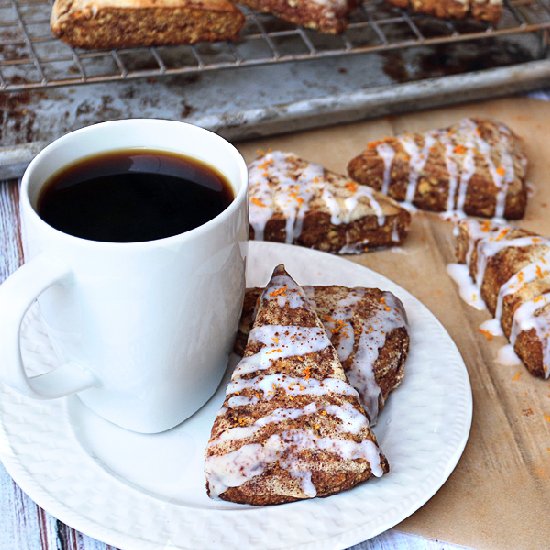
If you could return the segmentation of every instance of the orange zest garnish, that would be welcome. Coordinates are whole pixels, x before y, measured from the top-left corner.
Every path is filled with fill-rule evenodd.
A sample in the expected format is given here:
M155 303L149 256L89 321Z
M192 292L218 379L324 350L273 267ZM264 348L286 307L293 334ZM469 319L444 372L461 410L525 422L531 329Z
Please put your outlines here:
M544 275L542 271L542 270L538 264L535 269L537 278L542 278Z
M483 220L480 225L483 232L487 232L491 230L491 222L488 220Z
M504 176L505 174L505 170L503 166L499 166L496 170L497 174L500 176Z
M267 170L268 167L273 164L273 159L269 158L271 159L266 159L265 161L258 165L258 169L259 168L263 170Z
M516 372L512 378L513 383L514 382L517 382L520 378L522 373L519 371L517 372Z
M278 348L271 350L265 353L267 354L276 353L280 353L282 352L282 348Z
M279 338L276 336L275 336L270 339L276 344L280 343L279 342Z
M252 197L250 200L253 204L259 207L265 207L265 205L262 201L262 200L256 197Z
M304 370L304 378L305 380L309 380L311 376L311 368L310 366L306 366Z
M493 338L493 334L488 330L483 329L479 329L479 332L489 341L491 341Z
M335 328L331 329L331 332L334 334L338 332L345 326L345 322L342 320L336 320L336 324Z
M286 296L286 294L287 286L285 285L269 293L270 297L285 296Z
M536 297L532 301L536 303L544 299L543 295L540 295Z
M457 154L465 154L467 150L466 147L460 144L454 148L454 153Z
M296 197L295 199L298 204L301 205L303 204L304 200L304 198L302 197Z
M358 184L356 182L350 181L346 183L346 187L351 193L355 193L356 192L358 188Z
M509 228L505 228L501 230L498 235L495 239L497 242L502 240L510 230Z

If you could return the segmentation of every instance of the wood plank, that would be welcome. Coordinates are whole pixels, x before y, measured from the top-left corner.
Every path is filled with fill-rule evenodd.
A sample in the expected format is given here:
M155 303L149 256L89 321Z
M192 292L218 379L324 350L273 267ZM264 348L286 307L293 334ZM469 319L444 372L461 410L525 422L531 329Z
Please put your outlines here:
M45 550L115 550L114 548L81 534L48 514L34 503L14 482L0 462L0 550L37 550L41 548ZM0 182L0 283L23 262L23 254L20 236L20 228L17 204L19 195L17 181Z

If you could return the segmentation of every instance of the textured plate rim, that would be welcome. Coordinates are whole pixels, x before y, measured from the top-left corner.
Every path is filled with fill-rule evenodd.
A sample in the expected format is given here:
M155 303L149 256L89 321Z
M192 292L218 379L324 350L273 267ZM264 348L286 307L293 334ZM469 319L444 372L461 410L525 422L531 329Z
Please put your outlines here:
M448 452L443 461L433 467L429 476L424 479L422 485L417 485L415 491L397 505L389 507L383 514L357 525L353 528L314 540L294 542L290 545L278 546L273 548L319 549L339 547L344 548L371 538L394 526L411 515L435 495L456 467L468 440L472 416L472 398L467 369L456 345L440 322L419 300L387 278L366 267L338 257L330 257L346 263L347 270L365 273L380 280L380 286L397 294L403 299L414 302L420 311L428 314L442 335L446 337L449 350L455 357L456 376L460 378L462 392L457 419L450 439L452 444L447 443ZM164 548L187 548L180 545L148 540L100 523L65 505L60 499L43 488L41 483L27 470L25 462L11 445L4 420L4 404L0 401L0 458L11 477L37 504L68 525L92 537L121 548L143 549ZM257 254L270 255L270 251L298 255L304 263L308 257L330 256L316 251L277 243L251 243L251 250L257 248ZM45 407L53 410L56 406L67 416L67 403L65 399L47 402ZM220 510L220 514L227 515L226 522L236 510ZM5 386L0 386L0 393L17 395ZM177 505L186 514L195 507ZM150 496L143 495L159 506L166 506ZM127 486L113 477L113 485ZM280 510L286 507L272 507L267 510ZM330 498L321 500L329 503ZM374 519L377 524L372 526Z

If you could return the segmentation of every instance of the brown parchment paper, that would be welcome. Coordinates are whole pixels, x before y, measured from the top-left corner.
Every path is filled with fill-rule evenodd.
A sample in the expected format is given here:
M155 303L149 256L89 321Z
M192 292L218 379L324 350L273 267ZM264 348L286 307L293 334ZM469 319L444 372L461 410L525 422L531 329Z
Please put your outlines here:
M434 214L418 212L414 217L411 233L400 254L387 250L347 258L369 267L390 278L421 300L441 321L457 344L468 368L474 400L473 420L469 442L456 469L447 482L429 502L399 526L401 530L481 549L550 549L550 382L534 378L521 366L504 366L495 362L497 351L506 341L501 337L488 342L479 331L480 322L490 317L488 313L471 308L459 298L455 285L446 273L446 263L455 262L452 226ZM293 152L345 174L348 160L360 152L367 141L408 130L422 131L451 124L466 116L488 117L503 121L525 139L530 167L528 177L536 188L529 201L526 218L518 224L550 236L550 103L524 99L510 99L468 105L328 128L244 143L238 146L248 162L254 158L258 149L278 149ZM445 358L441 357L441 369L445 368Z

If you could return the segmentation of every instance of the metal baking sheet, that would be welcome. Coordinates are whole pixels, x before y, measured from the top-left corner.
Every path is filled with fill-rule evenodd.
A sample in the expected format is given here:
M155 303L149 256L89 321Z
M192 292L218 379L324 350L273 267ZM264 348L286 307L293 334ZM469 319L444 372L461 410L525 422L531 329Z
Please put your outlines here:
M41 146L67 132L103 120L139 117L185 120L218 132L233 141L391 114L489 97L505 96L550 85L550 59L540 59L540 43L533 37L523 35L487 40L481 50L477 44L448 44L349 57L331 58L308 62L246 68L156 79L144 79L33 91L0 94L0 178L17 177Z
M242 6L246 21L237 41L174 46L125 48L116 50L85 50L71 47L54 37L50 30L50 13L52 0L0 0L0 91L15 91L158 76L194 74L227 68L277 64L367 53L401 50L420 45L440 45L473 42L481 52L486 39L526 34L542 37L550 27L550 0L504 0L502 15L497 24L491 25L470 19L458 20L443 20L395 8L384 0L359 0L357 9L351 12L348 30L338 35L323 34L294 25L267 14L256 13Z

